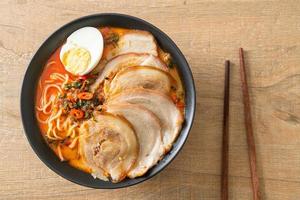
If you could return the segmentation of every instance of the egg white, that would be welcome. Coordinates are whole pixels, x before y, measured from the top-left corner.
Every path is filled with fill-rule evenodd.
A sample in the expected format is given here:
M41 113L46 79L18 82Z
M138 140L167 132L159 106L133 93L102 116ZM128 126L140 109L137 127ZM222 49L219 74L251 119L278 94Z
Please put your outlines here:
M60 59L63 64L63 57L65 53L73 48L82 48L88 51L91 57L89 65L83 70L77 70L77 72L73 72L69 70L67 66L65 66L65 69L71 73L75 75L84 75L92 71L96 66L102 57L104 41L103 43L103 37L100 31L97 29L93 27L84 27L79 29L74 32L68 37L66 42L62 47L60 53Z

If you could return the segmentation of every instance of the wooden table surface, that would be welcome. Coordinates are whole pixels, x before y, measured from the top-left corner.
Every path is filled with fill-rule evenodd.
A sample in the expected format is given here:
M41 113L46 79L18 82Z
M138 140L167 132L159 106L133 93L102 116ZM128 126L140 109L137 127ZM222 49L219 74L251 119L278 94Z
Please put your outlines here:
M246 53L255 137L257 148L258 169L263 199L276 200L300 200L300 1L259 1L249 0L231 1L161 0L157 1L135 0L122 1L100 0L91 0L87 1L73 0L59 1L1 0L0 5L0 95L0 199L10 200L21 199L107 199L138 200L173 199L220 199L221 134L222 120L224 60L229 58L232 62L230 108L230 132L229 195L230 199L243 200L252 199L243 113L238 63L238 48L243 47ZM19 102L22 77L31 58L42 42L54 31L66 23L81 16L103 12L117 12L130 14L144 19L156 25L173 39L185 55L192 69L197 89L197 111L193 127L187 142L177 158L161 173L150 180L132 187L118 190L94 190L76 185L62 178L47 168L37 157L26 140L20 118Z

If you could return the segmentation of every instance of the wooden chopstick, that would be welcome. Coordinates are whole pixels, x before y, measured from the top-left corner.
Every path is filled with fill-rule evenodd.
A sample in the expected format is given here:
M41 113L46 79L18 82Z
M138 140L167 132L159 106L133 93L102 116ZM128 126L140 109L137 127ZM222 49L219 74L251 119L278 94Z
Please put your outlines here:
M222 159L221 186L221 199L224 200L228 200L228 165L229 139L229 102L230 86L229 88L230 82L230 61L228 60L226 61L225 62L225 71L224 90L224 94L223 115L223 125L222 154Z
M250 165L251 177L252 184L253 198L255 200L259 200L260 198L259 185L259 181L257 173L256 160L256 154L254 138L252 124L251 110L250 103L246 73L244 57L243 49L241 48L239 49L240 63L240 75L241 79L243 96L244 112L245 123L247 136L248 150L249 161Z

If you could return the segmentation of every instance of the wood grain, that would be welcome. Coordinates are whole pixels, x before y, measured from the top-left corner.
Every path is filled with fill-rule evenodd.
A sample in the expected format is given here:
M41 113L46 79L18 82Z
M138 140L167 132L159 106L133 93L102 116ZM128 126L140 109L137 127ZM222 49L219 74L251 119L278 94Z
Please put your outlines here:
M130 200L181 199L220 199L220 186L222 131L224 60L231 59L231 71L230 118L229 127L230 132L229 171L229 199L238 200L252 199L251 184L243 112L242 94L241 94L237 51L240 46L247 50L248 82L252 106L253 128L256 145L258 170L262 199L279 200L300 200L300 75L300 3L295 0L279 1L231 0L207 1L185 0L166 0L142 1L131 0L125 1L67 0L63 1L3 0L0 3L0 130L0 199L12 200L19 199L112 199ZM39 160L30 147L24 135L20 119L19 104L19 97L22 78L31 57L48 35L64 24L76 18L86 15L100 12L117 12L131 14L151 22L167 33L178 45L186 57L192 69L197 89L197 112L193 128L187 142L177 158L159 175L148 181L134 187L118 190L96 190L78 186L63 179L50 170Z

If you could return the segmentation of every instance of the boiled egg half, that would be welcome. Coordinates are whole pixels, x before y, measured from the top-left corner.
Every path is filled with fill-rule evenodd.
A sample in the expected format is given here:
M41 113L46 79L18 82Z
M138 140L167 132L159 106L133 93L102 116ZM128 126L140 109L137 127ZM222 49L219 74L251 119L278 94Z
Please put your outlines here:
M60 59L66 70L71 73L75 75L84 75L92 71L96 66L100 60L102 56L103 50L103 37L100 31L93 27L84 27L77 30L70 35L67 39L66 43L62 47L60 53Z

